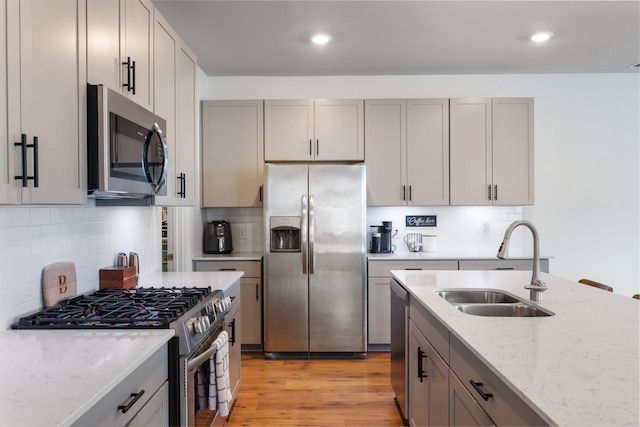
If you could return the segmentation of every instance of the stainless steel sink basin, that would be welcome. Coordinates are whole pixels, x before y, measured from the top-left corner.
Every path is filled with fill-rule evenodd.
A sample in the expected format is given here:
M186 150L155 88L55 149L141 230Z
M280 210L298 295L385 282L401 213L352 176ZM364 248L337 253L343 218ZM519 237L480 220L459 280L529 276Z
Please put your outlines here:
M554 313L545 309L522 303L515 304L463 304L457 305L457 309L468 314L480 316L507 317L541 317L554 315Z
M509 293L495 289L440 289L435 291L438 295L462 312L470 315L500 317L541 317L554 315L554 313L544 308Z
M489 303L496 304L521 302L516 298L501 291L493 290L477 290L448 290L438 291L437 294L447 301L452 304L477 303Z

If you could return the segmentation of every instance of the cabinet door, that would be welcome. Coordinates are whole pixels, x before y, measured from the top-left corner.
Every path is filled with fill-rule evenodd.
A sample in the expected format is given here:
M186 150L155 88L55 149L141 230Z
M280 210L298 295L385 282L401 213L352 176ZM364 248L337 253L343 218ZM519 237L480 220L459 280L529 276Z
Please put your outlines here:
M468 392L452 372L449 376L449 426L496 426L491 419L478 404Z
M263 101L204 101L202 111L203 117L202 180L203 207L243 207L262 206L262 173L264 161L262 157L263 127Z
M121 11L124 33L121 38L122 45L121 49L122 55L121 62L126 62L128 57L135 62L135 71L131 74L135 80L135 94L125 89L126 95L148 110L153 111L153 42L154 20L154 7L150 0L123 0L124 6ZM128 81L127 66L121 66L123 74L122 79L123 84Z
M492 117L491 98L481 98L477 99L450 99L450 205L491 205L492 170L491 165Z
M241 303L242 297L240 301L233 304L230 310L226 313L225 318L226 326L229 339L229 367L230 387L233 399L236 398L240 386L241 376L241 340L240 336L241 326Z
M314 159L318 161L364 161L364 100L334 100L322 99L315 101L315 148Z
M494 201L494 205L532 205L534 201L534 176L533 103L533 98L494 98L492 102L493 131L492 158Z
M154 98L154 113L166 120L166 128L164 130L168 152L169 164L166 178L167 196L155 196L155 203L159 205L175 205L178 199L179 186L176 168L176 160L178 152L176 133L176 69L177 36L161 16L157 16L155 20L153 58L154 56Z
M314 157L314 107L313 100L266 100L264 104L264 155L265 161L311 161Z
M86 89L86 33L80 29L85 28L86 16L85 2L80 0L62 0L53 2L49 0L9 0L8 5L8 26L7 37L11 42L8 59L8 118L10 154L9 178L23 174L21 149L12 144L21 141L21 135L25 133L28 145L38 138L38 148L27 148L26 175L38 177L38 188L33 179L21 188L21 200L22 204L55 203L82 204L86 201L86 149L83 123L86 115L85 95ZM37 171L35 167L36 152L39 159ZM14 185L19 186L23 183L12 179Z
M20 190L13 177L13 157L14 147L12 138L9 137L7 120L8 114L7 103L8 105L8 96L7 89L8 85L7 62L7 57L9 50L7 35L7 0L0 1L0 67L2 78L0 82L0 204L19 203Z
M449 415L448 410L449 388L449 369L447 365L429 343L425 337L412 321L409 321L409 390L410 400L409 404L410 424L416 426L441 426L448 425Z
M367 206L395 206L406 205L406 122L406 100L402 99L365 100L365 132L366 146L365 161L367 168Z
M127 427L160 427L169 426L169 387L167 381L163 385L134 417L127 425Z
M179 183L182 187L181 195L179 195L179 205L184 206L194 206L196 199L196 179L200 178L196 165L196 140L197 118L197 106L196 95L197 87L196 75L197 63L195 55L181 42L178 47L177 58L177 91L176 114L176 171L178 175Z
M406 152L408 192L407 200L409 205L449 205L449 99L409 99L407 103L407 148Z
M384 344L389 345L391 341L391 330L390 321L391 317L390 306L391 302L390 291L390 277L378 278L368 278L368 344Z
M242 345L258 345L262 344L262 302L260 284L260 278L241 278L242 325L241 336Z
M102 84L119 93L122 91L121 80L122 67L120 56L121 33L120 22L121 6L120 1L108 0L87 0L87 7L87 79L90 84Z

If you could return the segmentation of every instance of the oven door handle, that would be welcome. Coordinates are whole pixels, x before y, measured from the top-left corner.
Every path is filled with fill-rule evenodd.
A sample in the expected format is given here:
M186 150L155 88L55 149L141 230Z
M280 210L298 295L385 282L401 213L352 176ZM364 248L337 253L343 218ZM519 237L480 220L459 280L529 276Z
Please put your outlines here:
M217 351L215 347L211 346L210 348L203 352L203 353L188 361L187 365L188 371L192 371L200 366L213 355Z

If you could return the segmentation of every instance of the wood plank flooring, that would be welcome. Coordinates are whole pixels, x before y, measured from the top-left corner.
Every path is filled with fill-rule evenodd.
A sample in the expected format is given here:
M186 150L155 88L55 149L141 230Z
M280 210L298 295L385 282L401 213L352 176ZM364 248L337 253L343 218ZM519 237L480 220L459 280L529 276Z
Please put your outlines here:
M228 427L253 426L403 426L402 422L394 401L389 377L390 353L368 353L367 359L290 359L266 360L262 353L242 353L241 385L234 408L228 420Z

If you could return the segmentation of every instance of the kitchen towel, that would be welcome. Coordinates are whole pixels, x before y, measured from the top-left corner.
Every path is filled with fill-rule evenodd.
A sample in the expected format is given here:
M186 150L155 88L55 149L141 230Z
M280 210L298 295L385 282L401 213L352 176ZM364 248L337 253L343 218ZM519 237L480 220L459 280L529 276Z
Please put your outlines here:
M205 371L204 366L200 366L196 371L197 379L197 396L198 408L201 409L207 408L207 394L206 390L207 378L206 378L208 373Z
M222 331L212 345L216 351L211 357L210 361L209 390L209 409L213 410L217 408L220 416L227 416L229 413L229 407L232 396L230 388L229 369L228 334L226 331Z

